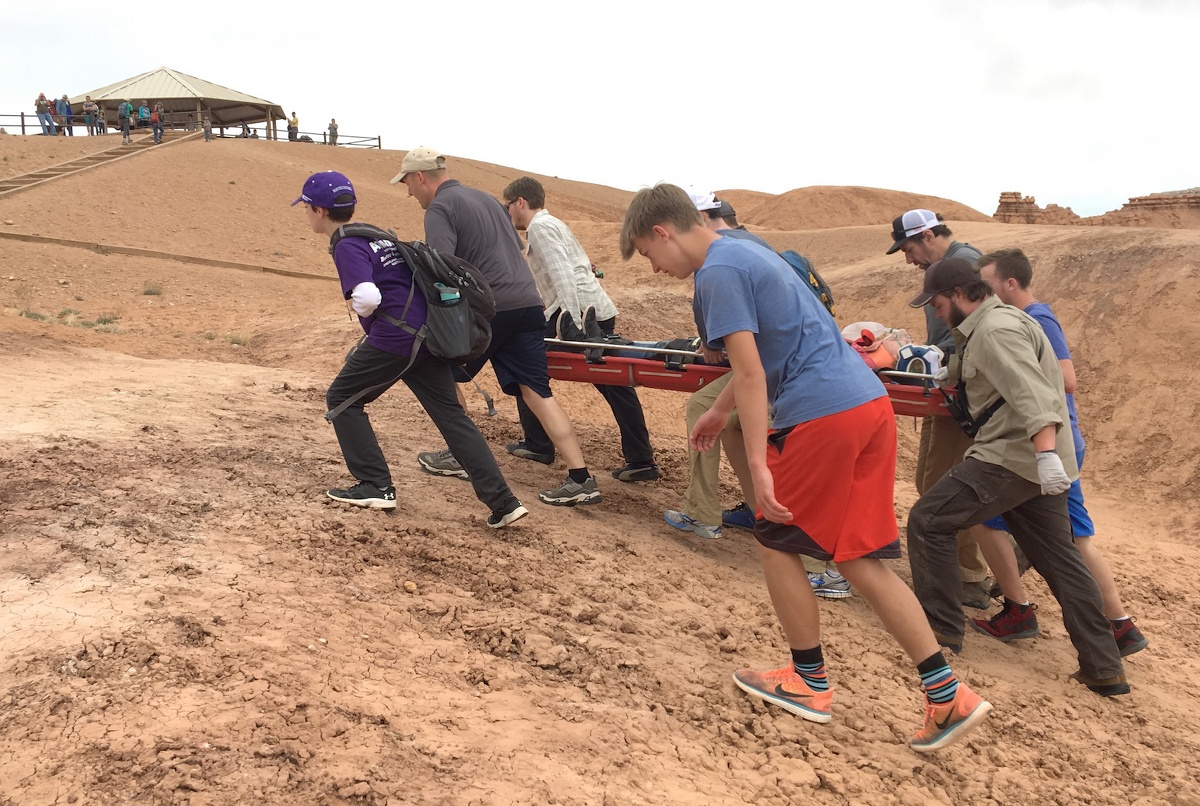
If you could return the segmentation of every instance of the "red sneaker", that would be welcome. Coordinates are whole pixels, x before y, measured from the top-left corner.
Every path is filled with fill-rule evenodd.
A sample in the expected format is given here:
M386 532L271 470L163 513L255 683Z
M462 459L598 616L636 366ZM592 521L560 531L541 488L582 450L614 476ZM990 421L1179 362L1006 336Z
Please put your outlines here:
M1016 640L1036 637L1040 632L1035 613L1037 604L1022 605L1006 598L1002 610L990 619L972 619L971 622L974 629L1005 643Z
M1131 617L1112 621L1114 636L1121 656L1125 657L1145 649L1148 645L1148 640L1136 625L1134 618Z

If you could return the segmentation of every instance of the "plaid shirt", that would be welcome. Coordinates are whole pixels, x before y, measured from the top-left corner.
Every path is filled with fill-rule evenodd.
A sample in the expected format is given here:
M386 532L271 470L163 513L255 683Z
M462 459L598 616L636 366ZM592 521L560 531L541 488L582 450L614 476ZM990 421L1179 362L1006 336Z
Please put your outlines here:
M569 311L578 323L582 320L580 314L589 307L594 307L599 322L616 317L617 309L592 272L591 261L569 228L542 208L534 215L526 230L526 257L544 304L544 312L548 321L558 310Z

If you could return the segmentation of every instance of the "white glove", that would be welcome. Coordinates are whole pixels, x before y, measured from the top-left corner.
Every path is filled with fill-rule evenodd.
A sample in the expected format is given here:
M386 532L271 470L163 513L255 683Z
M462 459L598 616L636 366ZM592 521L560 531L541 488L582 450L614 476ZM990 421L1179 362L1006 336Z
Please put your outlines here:
M1040 482L1042 495L1056 495L1066 492L1070 487L1072 483L1066 472L1061 459L1054 450L1036 453L1039 482Z
M382 301L380 289L372 282L362 282L355 286L349 299L354 312L364 317L370 317Z

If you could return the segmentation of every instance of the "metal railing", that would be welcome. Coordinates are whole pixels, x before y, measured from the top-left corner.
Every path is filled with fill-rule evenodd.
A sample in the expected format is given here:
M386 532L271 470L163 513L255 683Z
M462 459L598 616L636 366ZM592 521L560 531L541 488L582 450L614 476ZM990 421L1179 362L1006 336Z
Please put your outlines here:
M41 125L35 113L22 113L16 114L0 114L0 127L10 134L42 135ZM240 125L213 127L213 136L227 138L255 137L267 140L268 128L264 122L247 126L245 135ZM382 149L381 136L344 135L339 133L336 146ZM188 113L169 112L164 125L171 130L200 131L203 122L185 118ZM297 132L297 142L329 144L328 131L316 132ZM72 128L86 129L83 114L74 114L72 120ZM276 128L277 139L283 140L286 135L286 121L278 121L285 124L283 132ZM107 127L109 132L121 130L109 120ZM59 116L53 115L56 125L61 125ZM137 128L135 119L130 128ZM299 140L306 136L309 140Z

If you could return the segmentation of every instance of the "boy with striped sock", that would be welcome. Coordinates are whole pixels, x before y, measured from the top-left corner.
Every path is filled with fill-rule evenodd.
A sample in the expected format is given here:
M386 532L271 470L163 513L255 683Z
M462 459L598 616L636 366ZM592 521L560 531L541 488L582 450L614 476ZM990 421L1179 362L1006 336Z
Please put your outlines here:
M629 205L621 234L621 253L626 260L636 251L648 259L653 270L683 280L695 275L695 298L702 312L709 348L726 350L734 379L693 429L689 440L697 451L713 447L734 405L740 410L745 447L760 514L755 530L771 600L792 650L792 664L774 671L737 670L733 682L744 691L813 722L830 722L832 695L822 654L818 606L800 555L836 561L844 577L863 595L916 665L926 696L926 722L908 743L920 753L952 745L986 717L992 706L958 680L948 665L912 591L880 560L901 557L892 497L879 493L894 486L896 447L895 420L886 392L863 362L843 340L836 324L787 263L772 251L746 241L721 237L705 227L687 194L677 186L662 184L641 190Z

